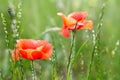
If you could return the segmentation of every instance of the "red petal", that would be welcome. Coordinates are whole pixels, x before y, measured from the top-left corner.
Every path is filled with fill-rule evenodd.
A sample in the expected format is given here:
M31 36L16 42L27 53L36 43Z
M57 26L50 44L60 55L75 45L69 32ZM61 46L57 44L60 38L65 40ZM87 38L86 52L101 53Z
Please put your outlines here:
M39 51L33 51L32 54L32 56L34 60L39 59L43 58L42 57L42 53Z
M33 40L29 39L31 40L22 39L18 41L17 44L18 48L21 49L19 48L26 49L35 49L36 47L36 45L35 45Z
M43 47L39 49L37 49L37 50L32 52L32 55L34 59L42 59L40 60L46 59L46 60L50 58L52 53L52 45L47 42L44 44L43 43Z
M62 28L61 33L63 35L67 38L71 35L70 34L68 30L68 28Z
M92 29L92 25L93 23L90 19L89 21L85 21L84 23L84 27L83 25L80 29L87 29L91 30Z
M66 27L70 27L70 26L75 24L77 21L75 19L66 17L63 13L58 13L58 15L62 17L63 22Z
M86 16L88 15L87 12L74 12L70 14L67 16L73 18L77 21L85 20Z
M32 54L33 50L28 49L26 50L20 50L20 53L22 57L29 60L33 60Z
M19 41L18 39L17 46L19 49L35 49L43 44L44 44L45 41L36 40L28 39L20 39Z
M47 43L46 43L43 48L41 52L44 53L42 55L42 59L49 59L52 53L52 48L51 44Z
M49 42L48 44L48 41L39 40L25 39L20 39L19 41L18 39L17 46L18 51L19 50L21 57L29 60L43 59L47 59L51 56L52 52L52 46ZM15 57L13 53L12 54L13 59L15 59L16 55Z

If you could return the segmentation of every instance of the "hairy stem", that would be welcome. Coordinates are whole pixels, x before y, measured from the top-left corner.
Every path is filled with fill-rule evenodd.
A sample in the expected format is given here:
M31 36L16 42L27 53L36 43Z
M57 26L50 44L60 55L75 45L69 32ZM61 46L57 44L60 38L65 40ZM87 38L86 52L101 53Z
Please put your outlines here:
M74 44L75 40L76 28L78 22L76 22L74 30L71 32L73 33L72 38L70 51L68 59L67 70L67 74L66 79L69 80L70 80L71 68L71 63L73 52L73 50L75 43Z
M34 67L34 63L35 62L31 61L31 67L32 75L32 79L35 80L35 72Z

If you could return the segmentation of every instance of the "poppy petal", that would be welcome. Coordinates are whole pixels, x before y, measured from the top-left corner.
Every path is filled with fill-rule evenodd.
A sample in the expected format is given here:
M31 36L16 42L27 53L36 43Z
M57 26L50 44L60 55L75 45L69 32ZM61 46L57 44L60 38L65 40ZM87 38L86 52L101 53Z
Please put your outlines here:
M90 19L89 21L85 21L84 24L85 25L80 28L82 29L87 29L91 30L92 29L92 25L93 23Z
M76 26L76 24L70 27L69 26L69 30L76 30L74 29L79 30L84 24L80 22L78 22Z
M39 51L33 51L32 54L32 56L34 60L39 59L43 58L42 57L42 53Z
M44 53L42 57L43 59L47 59L51 56L52 52L52 45L48 43L46 43L43 48L42 51L42 53Z
M31 54L32 54L33 50L28 49L26 50L20 50L20 53L22 57L30 60L33 60L33 58Z
M72 18L68 18L62 13L58 13L58 15L62 17L63 22L66 27L69 27L77 22L76 20Z
M18 40L16 45L17 49L17 53L16 51L13 51L11 57L12 55L13 60L18 60L20 56L21 57L29 60L33 60L42 59L40 60L45 59L49 59L52 53L52 46L49 42L44 40L40 40L26 39L21 39L19 40ZM18 55L18 50L19 52L21 56ZM13 54L14 53L16 54Z
M70 14L69 13L68 17L73 18L77 21L81 21L85 20L86 16L88 15L87 12L74 12Z
M18 40L18 44L16 45L20 48L25 49L35 49L36 48L36 44L35 44L34 40L30 39L32 40L20 39L22 40Z
M25 39L21 39L17 41L17 46L18 48L27 49L35 49L40 46L44 44L45 41L36 40L28 39L30 40Z
M59 32L67 38L71 35L70 34L68 30L68 28L62 28L61 32Z

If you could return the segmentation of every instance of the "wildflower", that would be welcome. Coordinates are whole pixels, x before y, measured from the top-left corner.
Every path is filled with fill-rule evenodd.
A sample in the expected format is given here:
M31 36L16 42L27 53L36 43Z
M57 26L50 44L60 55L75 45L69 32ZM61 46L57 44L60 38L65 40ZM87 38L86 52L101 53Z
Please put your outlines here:
M74 12L72 13L67 16L66 16L62 13L57 13L58 16L62 16L61 17L63 21L63 26L61 31L61 35L62 33L65 37L69 37L70 36L69 31L70 30L74 30L87 29L91 30L92 28L92 24L93 24L91 20L85 20L87 15L88 15L87 12Z
M52 45L47 41L40 40L26 39L21 39L17 41L16 47L12 52L12 56L11 54L13 61L14 61L19 59L20 57L23 58L30 60L35 60L39 59L42 60L46 60L50 58L52 53Z

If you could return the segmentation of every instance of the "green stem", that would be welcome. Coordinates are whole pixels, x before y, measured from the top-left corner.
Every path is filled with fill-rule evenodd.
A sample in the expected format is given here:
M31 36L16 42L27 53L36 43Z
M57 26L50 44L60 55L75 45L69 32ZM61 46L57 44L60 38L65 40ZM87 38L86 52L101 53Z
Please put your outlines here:
M31 62L31 66L32 76L33 80L35 80L35 73L33 60Z
M72 38L71 45L69 57L68 58L67 71L66 79L69 80L70 80L70 76L71 68L71 63L73 51L74 45L75 40L76 28L78 22L76 22L75 26L74 31L71 32L73 33Z

